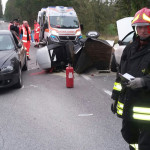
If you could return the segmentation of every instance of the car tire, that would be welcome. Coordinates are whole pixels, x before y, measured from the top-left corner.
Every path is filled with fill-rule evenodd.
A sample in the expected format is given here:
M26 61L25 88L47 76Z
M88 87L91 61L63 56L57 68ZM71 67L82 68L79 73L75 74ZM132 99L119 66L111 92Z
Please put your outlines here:
M28 69L27 56L25 56L25 63L22 69L23 71L27 71Z
M22 74L21 67L19 65L18 77L18 81L15 85L15 88L19 88L17 89L21 88L23 83L22 82Z
M111 71L113 72L117 72L117 65L115 57L115 55L112 56L111 67Z

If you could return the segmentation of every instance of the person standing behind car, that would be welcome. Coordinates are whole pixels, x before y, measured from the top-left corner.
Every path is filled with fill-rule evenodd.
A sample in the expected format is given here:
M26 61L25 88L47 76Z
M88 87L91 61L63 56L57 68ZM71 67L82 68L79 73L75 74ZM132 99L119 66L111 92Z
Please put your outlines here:
M143 8L136 13L132 22L132 26L135 28L136 36L132 43L129 44L124 50L121 58L121 62L119 68L119 72L117 75L116 81L113 88L112 94L112 98L114 101L111 108L113 113L117 113L117 116L123 118L121 132L124 139L129 145L130 150L134 150L138 148L138 150L150 150L150 9L146 8ZM133 79L128 81L124 79L121 75L127 73L133 76Z
M13 23L14 24L10 25L10 30L15 31L19 37L19 32L18 23L18 19L14 19Z
M29 52L30 48L31 32L31 30L29 26L27 21L23 21L23 23L21 31L22 37L22 41L26 49L27 59L28 60L30 60Z
M39 41L39 37L40 29L40 25L36 22L38 21L34 20L34 37L35 43L35 47L38 47Z

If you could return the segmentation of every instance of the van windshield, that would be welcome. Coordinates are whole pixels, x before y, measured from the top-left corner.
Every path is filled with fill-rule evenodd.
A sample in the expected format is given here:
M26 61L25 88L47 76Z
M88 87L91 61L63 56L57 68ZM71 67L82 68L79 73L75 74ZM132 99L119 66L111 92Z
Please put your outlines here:
M78 19L77 17L69 16L50 16L50 26L54 28L69 28L74 29L75 28L79 28L79 24Z

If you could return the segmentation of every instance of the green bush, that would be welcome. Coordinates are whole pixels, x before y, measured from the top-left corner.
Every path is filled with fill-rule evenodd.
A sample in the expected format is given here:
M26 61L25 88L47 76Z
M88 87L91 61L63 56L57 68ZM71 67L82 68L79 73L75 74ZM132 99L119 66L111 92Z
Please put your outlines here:
M112 36L118 35L117 34L117 29L115 24L111 24L107 25L104 32L105 32L105 34Z

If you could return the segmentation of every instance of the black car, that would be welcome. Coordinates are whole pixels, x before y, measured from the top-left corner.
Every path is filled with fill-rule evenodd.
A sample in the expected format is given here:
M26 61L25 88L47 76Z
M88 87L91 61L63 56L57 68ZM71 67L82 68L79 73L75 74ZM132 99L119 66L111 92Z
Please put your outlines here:
M17 88L21 88L22 86L22 70L27 70L27 62L26 51L23 45L21 40L16 36L15 32L13 32L6 30L0 30L0 88L14 86Z

